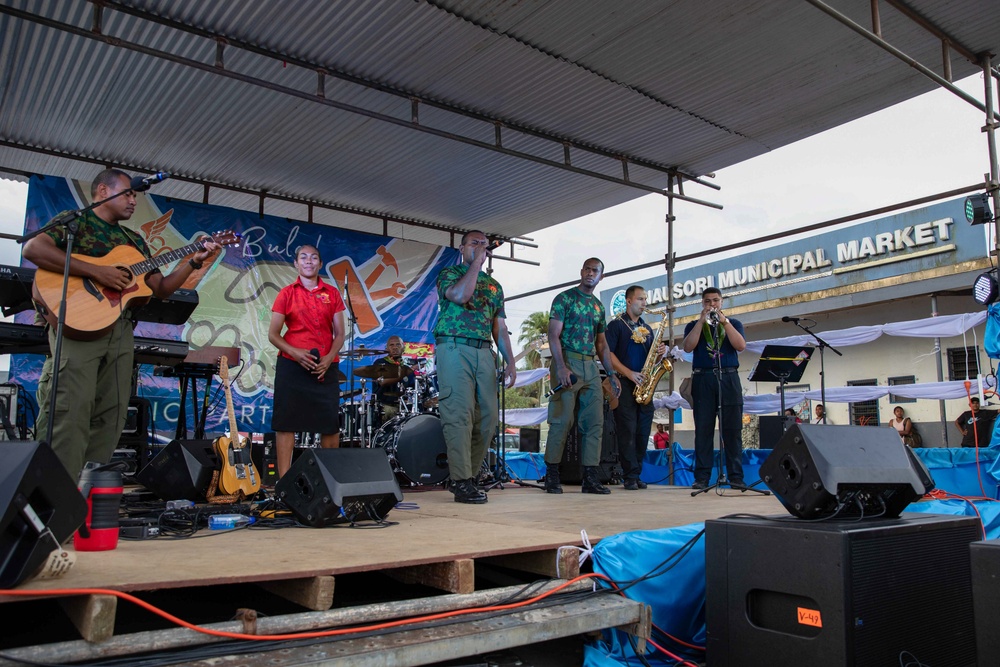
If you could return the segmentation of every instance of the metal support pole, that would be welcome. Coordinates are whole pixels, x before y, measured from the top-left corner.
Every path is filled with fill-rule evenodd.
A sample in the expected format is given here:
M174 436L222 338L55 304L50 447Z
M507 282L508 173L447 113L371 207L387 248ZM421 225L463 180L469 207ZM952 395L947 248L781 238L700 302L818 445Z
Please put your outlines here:
M667 213L665 221L667 225L667 251L665 259L667 294L667 301L666 316L668 320L668 326L667 339L672 347L674 343L674 312L673 289L674 259L674 199L669 196ZM670 437L668 441L668 471L672 476L674 464L672 453L672 444L675 434L674 410L670 409L668 416L668 431ZM675 379L676 372L671 372L668 387L671 395L674 391L676 386ZM672 192L674 188L674 176L668 176L668 190ZM673 483L673 477L669 481Z
M946 404L944 400L939 399L939 413L942 438L942 443L945 447L949 446L948 441L948 433L946 413ZM938 383L943 382L943 365L941 353L941 342L939 337L934 337L934 346L936 361L936 377ZM938 317L937 295L932 293L931 298L931 317Z
M990 74L991 70L991 57L990 53L983 53L982 58L982 64L984 75L984 85L986 109L986 123L983 129L987 136L990 165L990 178L986 188L992 197L994 214L1000 213L1000 167L998 167L998 158L995 132L996 128L996 119L994 111L993 84ZM994 254L1000 253L1000 214L994 221Z

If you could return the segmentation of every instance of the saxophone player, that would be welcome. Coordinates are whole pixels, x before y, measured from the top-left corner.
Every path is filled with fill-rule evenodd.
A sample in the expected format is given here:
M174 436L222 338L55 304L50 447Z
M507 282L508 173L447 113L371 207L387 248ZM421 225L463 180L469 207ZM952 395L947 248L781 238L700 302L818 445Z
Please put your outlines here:
M622 389L618 406L614 411L614 416L619 454L623 472L625 490L645 489L648 485L640 479L641 471L653 420L654 408L651 401L637 400L637 388L642 389L652 378L643 372L660 364L666 352L666 346L641 316L646 309L647 293L641 286L633 285L626 290L626 310L608 324L606 335L607 344L611 351L611 361L621 380ZM659 342L653 350L654 339Z

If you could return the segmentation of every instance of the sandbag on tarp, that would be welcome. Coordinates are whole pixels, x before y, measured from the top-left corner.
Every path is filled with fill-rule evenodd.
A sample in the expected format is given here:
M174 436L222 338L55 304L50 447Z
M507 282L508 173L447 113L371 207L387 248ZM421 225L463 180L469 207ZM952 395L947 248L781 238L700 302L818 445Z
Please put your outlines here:
M1000 539L1000 503L986 500L966 501L955 499L946 500L935 500L913 503L906 508L905 512L917 512L935 514L941 514L957 516L979 516L984 525L986 534L984 539Z
M593 549L593 570L605 575L622 585L655 571L661 574L632 586L625 591L626 596L652 606L652 622L664 631L690 644L703 647L706 641L705 608L706 593L705 554L704 525L699 523L673 528L622 533L602 539ZM631 648L626 633L616 630L605 630L600 640L585 647L584 665L591 667L607 665L633 665L637 667L642 664ZM704 662L705 652L683 647L654 629L653 641L672 652L697 662ZM674 662L648 644L646 660L652 664L670 665ZM685 554L664 563L666 559L680 550L695 537L695 542Z

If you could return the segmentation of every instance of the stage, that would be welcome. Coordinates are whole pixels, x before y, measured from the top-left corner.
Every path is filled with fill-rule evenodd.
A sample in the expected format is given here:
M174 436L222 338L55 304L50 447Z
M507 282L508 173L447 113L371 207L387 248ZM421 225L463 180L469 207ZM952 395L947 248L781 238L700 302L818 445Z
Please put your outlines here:
M405 600L408 585L471 596L490 593L477 577L477 568L504 568L525 573L526 581L542 578L570 579L578 574L580 549L584 547L583 530L591 544L618 533L683 526L735 513L782 514L782 506L771 496L727 490L721 495L711 492L691 498L689 487L651 486L647 490L629 491L615 485L610 496L583 495L576 486L566 486L563 495L549 495L538 489L508 484L490 491L487 505L473 506L455 503L449 491L436 490L404 492L404 502L387 516L394 524L384 528L287 528L267 530L252 527L223 533L201 529L194 538L121 541L115 551L78 553L76 566L62 579L26 581L18 590L32 591L102 588L156 596L172 590L195 599L217 591L216 607L234 584L262 588L261 602L273 599L272 593L295 602L300 612L342 606L335 590L357 577L385 574ZM91 595L65 606L83 636L99 644L76 641L77 637L53 636L50 642L64 642L59 655L33 654L36 659L68 658L113 643L116 623L121 628L124 618L140 614L130 603L102 595ZM8 596L0 598L6 618L17 616L31 604ZM180 618L196 618L206 624L204 608L172 609ZM214 622L228 621L236 611L236 607L224 611ZM259 616L277 614L282 610L253 607ZM160 622L164 636L175 631L167 622ZM366 603L355 594L348 604Z

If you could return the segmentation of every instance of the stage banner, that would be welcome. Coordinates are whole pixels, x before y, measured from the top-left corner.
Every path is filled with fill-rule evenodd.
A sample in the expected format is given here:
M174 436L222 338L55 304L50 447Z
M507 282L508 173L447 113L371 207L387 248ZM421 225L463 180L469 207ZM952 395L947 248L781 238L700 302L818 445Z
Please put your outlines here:
M210 346L239 348L240 364L230 370L237 421L241 431L269 431L276 350L267 339L272 304L279 290L295 280L294 249L303 244L317 245L324 263L320 276L343 291L345 275L356 319L353 346L384 350L389 335L400 335L407 344L406 352L433 355L432 331L437 315L436 277L443 268L461 260L457 249L307 223L228 208L161 197L147 193L139 195L134 215L125 225L142 236L155 256L183 246L213 232L231 230L243 236L239 246L225 247L212 265L194 273L182 287L198 291L199 304L187 322L181 326L139 323L136 336L187 341L193 350ZM26 233L37 229L61 211L80 208L88 204L90 184L63 178L35 176L30 181L25 226ZM159 441L171 440L179 411L179 380L157 376L152 366L144 365L139 367L136 395L151 400L153 425ZM11 378L34 396L43 360L41 355L15 355L11 360ZM205 433L221 433L229 422L224 398L217 378L213 379ZM18 323L35 323L34 313L27 312L17 315ZM192 426L192 399L189 394L186 408L187 422ZM355 360L354 366L371 364L375 355ZM198 382L199 402L203 399L204 382ZM347 373L349 363L341 358L340 371ZM176 264L161 267L167 275ZM342 393L350 386L341 384Z

